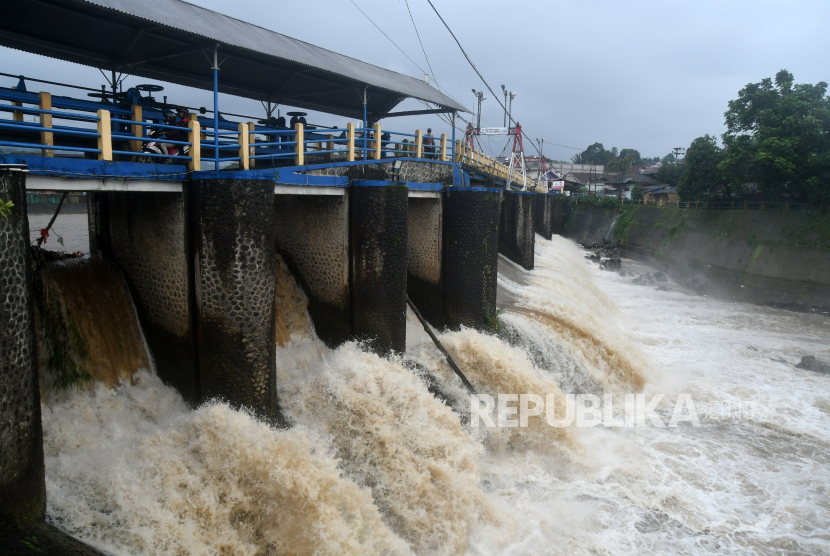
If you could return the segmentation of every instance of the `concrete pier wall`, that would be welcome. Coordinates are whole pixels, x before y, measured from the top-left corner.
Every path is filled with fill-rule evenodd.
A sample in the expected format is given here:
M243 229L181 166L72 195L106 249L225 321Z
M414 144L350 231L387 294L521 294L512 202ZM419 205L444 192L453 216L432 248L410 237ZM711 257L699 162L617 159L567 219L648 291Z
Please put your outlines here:
M351 306L349 280L349 192L343 191L344 195L277 195L275 206L276 249L302 287L309 300L308 310L318 336L331 348L350 339L350 316Z
M407 276L407 293L424 317L435 326L439 327L443 325L442 312L442 238L443 221L442 198L410 198L408 209Z
M106 220L108 231L102 251L117 265L124 275L130 288L147 342L153 355L159 378L175 387L191 405L200 401L200 391L193 320L194 300L190 238L190 220L188 212L189 186L185 186L185 193L121 192L97 194L99 204L106 203Z
M534 204L537 193L531 192L504 191L502 200L499 235L499 252L512 261L529 270L534 268L535 233L534 228Z
M496 307L498 253L499 243L500 196L498 190L478 187L447 188L443 203L443 280L442 325L454 329L464 326L480 329L484 328L489 316L495 315Z
M554 195L546 193L537 193L534 203L534 216L535 232L546 239L550 240L552 236Z
M29 231L25 187L25 173L0 170L0 200L14 203L7 218L0 217L0 512L26 520L38 520L43 518L45 509L45 474L42 442L41 409L36 352L32 273L29 251Z
M195 257L196 320L201 389L204 398L221 398L236 406L245 406L264 418L278 418L275 359L275 322L276 238L274 185L272 181L239 179L232 177L216 177L214 173L194 173L193 188L193 214Z
M566 231L566 227L565 226L568 219L570 206L568 202L568 198L560 195L554 197L552 208L552 234L565 235Z
M381 181L355 180L352 190L351 225L350 231L352 286L352 334L357 339L366 340L376 352L383 354L393 351L403 353L406 347L406 303L408 231L408 188L404 185Z

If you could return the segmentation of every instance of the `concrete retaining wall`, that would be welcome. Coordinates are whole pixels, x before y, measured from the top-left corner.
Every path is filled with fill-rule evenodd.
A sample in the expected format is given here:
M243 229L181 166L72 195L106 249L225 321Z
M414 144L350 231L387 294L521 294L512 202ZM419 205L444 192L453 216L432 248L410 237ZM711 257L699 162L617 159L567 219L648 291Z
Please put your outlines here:
M357 339L368 341L373 350L383 354L393 351L403 353L406 348L406 310L408 223L408 188L404 185L391 184L387 182L355 180L352 193L351 241L352 273L352 334Z
M795 308L830 308L830 215L772 211L710 210L634 207L627 207L622 213L594 208L577 211L569 232L577 241L600 240L604 231L615 223L613 234L626 252L667 271L700 291L755 303L783 305Z
M602 242L604 238L615 242L613 230L616 221L619 217L619 213L613 209L602 209L594 207L581 206L577 203L569 203L569 213L564 225L564 235L573 239L579 243L592 242Z
M276 237L274 183L267 180L243 180L230 178L202 179L197 178L193 182L193 207L196 256L195 278L197 315L198 352L202 395L206 398L219 397L237 406L245 406L265 418L278 418L275 359L275 325Z
M454 329L464 326L480 329L485 328L489 317L494 317L496 309L497 275L499 240L500 196L497 189L459 187L448 188L444 196L443 265L443 315L441 325Z
M435 326L442 326L442 254L443 208L442 198L438 198L409 198L408 203L407 279L407 291L410 298L425 318Z
M318 336L331 348L350 339L350 316L351 306L349 282L349 195L340 196L277 195L275 217L277 252L281 255L309 298L308 310Z
M14 203L7 218L0 216L0 512L28 520L42 519L45 511L45 475L42 442L41 411L36 352L32 276L29 252L29 233L24 173L0 170L0 200Z
M533 192L524 192L504 191L502 201L499 236L499 252L511 260L529 270L534 268L534 250L535 242L534 219L534 202L537 194Z
M199 374L196 362L195 335L192 324L194 296L191 273L190 220L187 208L189 189L186 185L184 194L143 192L139 193L117 192L97 194L99 204L106 203L106 222L108 235L101 250L122 270L130 288L148 344L153 355L159 377L174 387L193 405L200 400Z

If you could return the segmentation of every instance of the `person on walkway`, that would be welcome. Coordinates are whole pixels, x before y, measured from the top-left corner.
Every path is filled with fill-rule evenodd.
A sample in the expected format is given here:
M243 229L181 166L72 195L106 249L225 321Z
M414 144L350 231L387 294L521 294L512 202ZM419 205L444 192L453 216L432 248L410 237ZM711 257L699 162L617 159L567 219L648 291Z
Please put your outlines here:
M426 133L423 139L425 155L425 158L430 159L435 159L435 142L430 128L428 128Z

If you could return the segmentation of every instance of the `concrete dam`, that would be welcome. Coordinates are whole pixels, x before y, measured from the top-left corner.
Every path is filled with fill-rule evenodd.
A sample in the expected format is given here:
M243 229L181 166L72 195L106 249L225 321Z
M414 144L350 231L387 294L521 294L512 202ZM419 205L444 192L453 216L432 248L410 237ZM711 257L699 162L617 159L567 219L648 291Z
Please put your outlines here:
M469 109L428 79L397 73L180 0L15 0L0 19L0 47L11 53L0 76L0 555L114 556L437 556L649 554L820 554L830 552L830 465L830 325L823 310L827 215L686 211L647 207L608 211L585 207L602 201L552 194L552 180L527 183L520 125L507 110L503 128L464 128ZM494 133L514 139L507 164L475 148L477 136ZM611 264L577 244L607 238L621 245ZM372 41L372 36L338 27L337 40ZM72 64L74 83L44 69ZM315 34L302 20L278 22ZM731 295L708 295L731 280Z
M29 246L26 185L30 173L20 163L0 169L1 197L14 203L12 212L0 221L3 261L3 357L3 513L25 519L42 517L46 507L41 402L53 405L63 392L147 381L138 371L147 368L160 383L171 386L190 408L222 403L279 428L297 422L297 409L287 421L282 408L296 406L291 386L282 387L278 362L286 363L285 345L292 346L297 330L333 350L346 344L396 361L407 353L407 296L437 331L483 331L498 326L497 283L500 256L525 269L533 269L535 236L552 237L558 196L453 184L453 175L465 170L457 165L412 160L403 163L404 173L430 182L386 180L392 163L335 167L336 175L303 174L315 186L280 183L280 171L194 172L178 191L89 191L85 216L89 241L89 255L63 254ZM452 392L454 377L433 371L406 371L416 383L423 372ZM24 531L52 539L53 531L25 527ZM355 179L349 176L367 174L378 179ZM335 411L332 423L345 418Z

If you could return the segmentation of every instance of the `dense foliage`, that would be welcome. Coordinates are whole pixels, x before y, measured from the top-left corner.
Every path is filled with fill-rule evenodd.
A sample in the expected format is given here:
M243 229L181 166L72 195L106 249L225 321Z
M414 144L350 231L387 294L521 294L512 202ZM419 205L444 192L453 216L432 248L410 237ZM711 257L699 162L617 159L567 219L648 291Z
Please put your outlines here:
M674 186L678 186L686 168L685 164L683 162L677 163L673 163L664 162L658 170L656 176L659 182Z
M626 158L631 159L633 165L652 165L660 161L659 157L651 158L647 157L643 157L637 149L625 148L619 151L615 146L610 150L606 150L602 143L597 142L593 144L579 154L573 156L571 161L576 164L586 164L605 165L616 159L622 159Z
M737 99L729 102L729 110L725 113L727 130L723 137L726 155L720 167L727 182L735 188L747 183L755 183L766 198L774 199L789 198L817 202L827 200L830 194L830 99L827 95L827 83L809 84L794 84L793 75L782 69L773 79L767 78L758 83L749 84L740 91Z
M724 180L719 165L724 161L724 152L717 144L716 138L708 135L694 140L688 149L683 163L675 166L681 171L677 178L678 194L682 200L698 200L711 196L724 195L727 199L732 200L732 189Z
M727 130L723 135L723 148L719 148L714 138L707 135L696 139L689 148L683 164L675 165L676 170L666 170L684 175L671 177L677 180L679 197L687 201L717 196L728 199L756 188L766 200L777 201L828 202L830 198L830 99L827 95L827 83L809 84L794 84L793 74L783 69L774 77L746 85L738 94L738 98L729 102L729 109L725 114Z

